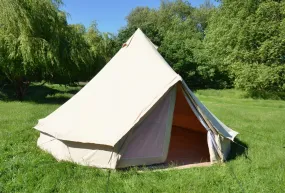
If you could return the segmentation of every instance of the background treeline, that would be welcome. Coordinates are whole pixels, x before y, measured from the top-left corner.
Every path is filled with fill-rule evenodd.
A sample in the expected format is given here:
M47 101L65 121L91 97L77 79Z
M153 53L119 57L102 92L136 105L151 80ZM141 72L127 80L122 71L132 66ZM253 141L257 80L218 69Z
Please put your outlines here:
M32 81L44 81L65 84L90 80L106 64L138 27L159 47L159 51L176 72L182 75L192 89L205 88L229 88L233 87L245 90L249 93L270 92L285 92L285 0L221 0L218 7L213 6L209 0L199 7L193 7L186 1L179 0L173 1L162 0L159 9L153 9L146 7L136 7L127 17L127 26L120 29L117 35L99 32L94 21L87 29L82 24L70 25L66 21L67 14L59 10L62 2L58 0L1 0L0 7L0 83L14 84L18 98L22 98L28 85Z

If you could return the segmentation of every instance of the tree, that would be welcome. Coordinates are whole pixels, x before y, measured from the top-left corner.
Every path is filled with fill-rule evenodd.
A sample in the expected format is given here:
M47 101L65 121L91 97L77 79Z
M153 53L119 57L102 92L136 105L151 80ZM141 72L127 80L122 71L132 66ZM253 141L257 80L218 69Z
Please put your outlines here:
M235 86L251 92L258 91L285 91L285 79L284 75L285 69L284 65L285 61L285 40L284 42L285 5L285 1L261 1L251 0L247 1L229 0L223 0L219 9L217 9L211 18L206 33L205 43L208 53L211 57L211 63L216 65L220 69L230 74L234 81Z
M207 26L206 21L213 9L212 5L205 4L203 12L198 12L197 9L191 6L188 1L177 0L175 1L164 1L161 2L159 9L151 9L147 7L138 7L132 10L132 11L127 17L127 26L119 31L118 38L119 45L122 45L134 32L137 28L141 28L145 34L149 37L152 42L157 45L160 52L167 61L174 69L177 72L181 75L192 88L210 87L214 80L216 71L212 69L212 67L207 66L208 59L204 51L205 49L203 43L204 35L204 31Z
M15 85L16 95L18 99L23 99L25 92L29 85L30 81L39 81L43 80L62 83L68 83L84 79L85 73L90 70L90 65L94 69L98 58L90 49L90 45L85 39L85 28L81 25L68 25L66 19L66 14L58 9L62 3L60 0L2 0L0 6L0 61L0 75L5 76L0 79L4 79L8 80ZM92 71L93 76L96 73L97 69Z
M17 0L2 0L0 6L0 22L1 26L0 31L0 48L2 61L0 65L1 70L7 79L15 85L17 97L22 99L29 82L26 77L32 77L35 79L42 75L40 69L48 69L44 72L48 73L49 69L53 69L57 67L59 63L58 49L56 48L58 44L58 37L62 30L65 21L64 14L59 13L58 8L61 3L60 1L53 1L43 0L39 1Z
M197 25L198 29L204 34L205 37L205 31L207 28L209 21L209 20L214 12L216 8L210 0L205 0L203 4L202 3L198 9L195 9L194 16L195 21L196 20Z
M111 58L115 52L116 50L116 45L115 38L112 34L108 33L101 33L97 28L97 24L94 20L88 28L84 35L85 40L89 46L90 54L92 55L94 62L89 67L89 79L91 78L104 67L104 66Z
M116 52L116 47L117 45L116 38L113 34L105 32L101 34L101 41L99 43L100 49L100 53L99 51L100 56L104 58L104 64L105 64L110 61L113 56Z
M153 9L151 9L147 7L138 7L134 9L133 9L130 14L126 17L127 22L127 26L119 30L119 33L117 37L117 50L127 41L129 37L131 37L134 32L139 28L147 35L154 44L159 46L161 43L162 38L160 33L159 32L159 27L157 19L157 11Z

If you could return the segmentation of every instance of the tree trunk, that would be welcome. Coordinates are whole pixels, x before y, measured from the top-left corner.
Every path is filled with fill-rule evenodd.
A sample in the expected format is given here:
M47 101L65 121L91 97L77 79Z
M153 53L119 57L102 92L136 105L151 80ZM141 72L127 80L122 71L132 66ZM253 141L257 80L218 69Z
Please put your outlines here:
M25 97L26 91L28 87L30 84L29 80L28 82L24 77L17 77L14 82L15 90L16 98L21 101L23 101L24 97Z

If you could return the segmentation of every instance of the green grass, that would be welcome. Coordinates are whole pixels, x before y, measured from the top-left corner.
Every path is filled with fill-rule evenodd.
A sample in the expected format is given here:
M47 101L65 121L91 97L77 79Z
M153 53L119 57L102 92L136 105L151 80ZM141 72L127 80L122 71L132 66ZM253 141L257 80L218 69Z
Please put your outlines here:
M246 98L241 91L229 90L220 91L216 90L197 90L197 95L221 120L234 129L240 132L239 139L248 146L248 158L244 155L238 156L224 164L201 168L194 168L181 170L159 171L154 172L148 171L140 173L135 168L127 171L111 171L109 186L109 192L212 192L285 192L285 102L280 100L257 100ZM105 192L109 171L81 166L66 162L58 162L50 155L40 150L35 144L40 133L32 128L36 123L38 119L42 118L52 112L77 91L80 87L67 87L56 85L49 85L45 86L33 85L24 103L7 99L12 96L10 92L0 93L4 100L0 101L0 192L100 192Z

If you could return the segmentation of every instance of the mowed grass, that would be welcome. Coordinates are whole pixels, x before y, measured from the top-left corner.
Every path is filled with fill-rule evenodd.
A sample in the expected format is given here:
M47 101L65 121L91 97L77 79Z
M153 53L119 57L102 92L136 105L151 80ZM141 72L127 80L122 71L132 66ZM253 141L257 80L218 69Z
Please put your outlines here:
M202 90L196 91L198 98L218 117L226 124L240 133L238 137L248 148L248 155L244 154L236 157L224 164L220 164L209 167L195 168L180 170L138 172L135 168L127 171L111 171L108 184L108 171L99 169L81 166L66 162L58 162L50 155L39 149L36 145L39 132L32 128L36 124L37 120L46 116L57 108L81 87L68 87L56 85L49 85L45 86L33 85L24 102L0 100L0 192L75 192L105 192L108 186L108 192L175 192L220 192L285 192L285 101L271 100L256 100L249 98L244 98L243 92L232 90ZM0 94L4 99L6 93Z

